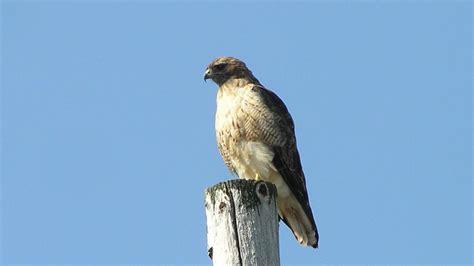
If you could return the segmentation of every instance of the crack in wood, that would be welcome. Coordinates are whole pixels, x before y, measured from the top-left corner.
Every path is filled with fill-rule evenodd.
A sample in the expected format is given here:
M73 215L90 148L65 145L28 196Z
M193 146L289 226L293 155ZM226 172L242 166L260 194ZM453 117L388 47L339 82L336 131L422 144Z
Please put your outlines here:
M226 190L226 194L228 194L232 212L231 214L234 231L236 238L236 245L238 253L239 261L239 265L243 266L242 253L241 255L240 244L239 234L238 232L237 223L236 210L234 198L231 190L226 184L225 186Z

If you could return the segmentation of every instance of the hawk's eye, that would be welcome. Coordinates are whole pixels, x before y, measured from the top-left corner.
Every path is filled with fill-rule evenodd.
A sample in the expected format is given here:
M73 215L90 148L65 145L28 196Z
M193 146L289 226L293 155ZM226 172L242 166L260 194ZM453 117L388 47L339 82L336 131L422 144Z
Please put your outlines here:
M226 64L224 63L220 63L222 64L218 64L214 66L214 70L215 69L219 71L221 71L225 68Z

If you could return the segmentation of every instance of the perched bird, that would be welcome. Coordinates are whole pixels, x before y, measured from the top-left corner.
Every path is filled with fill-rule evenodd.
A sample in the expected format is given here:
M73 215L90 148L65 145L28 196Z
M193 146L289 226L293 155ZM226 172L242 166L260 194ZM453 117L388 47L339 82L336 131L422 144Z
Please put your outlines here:
M296 143L293 120L282 100L274 93L262 86L242 60L231 57L220 57L211 62L205 71L204 80L211 79L219 86L217 94L217 107L215 125L218 147L225 163L230 170L241 178L246 179L262 180L273 183L277 188L277 205L280 218L289 226L298 242L302 245L317 248L319 236L310 205L304 176Z

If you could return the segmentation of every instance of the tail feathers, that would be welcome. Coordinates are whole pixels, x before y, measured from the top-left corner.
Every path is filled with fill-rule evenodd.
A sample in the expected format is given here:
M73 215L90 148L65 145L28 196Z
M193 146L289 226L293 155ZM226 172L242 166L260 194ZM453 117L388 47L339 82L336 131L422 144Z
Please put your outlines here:
M286 225L291 229L297 241L303 246L310 246L314 248L318 248L318 239L317 235L318 233L311 229L308 233L305 229L302 228L302 224L297 221L292 221L292 224L290 224L289 219L282 217L284 218L281 218Z
M310 246L314 248L318 248L318 243L319 237L317 229L310 220L313 217L308 217L303 210L299 203L294 199L290 199L293 197L290 197L284 200L279 200L278 205L278 211L281 218L285 223L292 231L295 237L300 244L304 246Z

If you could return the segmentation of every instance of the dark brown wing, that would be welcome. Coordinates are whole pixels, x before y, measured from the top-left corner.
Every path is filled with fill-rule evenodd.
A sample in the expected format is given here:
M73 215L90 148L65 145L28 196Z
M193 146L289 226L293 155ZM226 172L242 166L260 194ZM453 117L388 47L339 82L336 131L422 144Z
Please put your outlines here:
M311 222L316 233L316 239L319 238L315 222L309 202L304 173L303 172L297 147L294 129L294 123L291 116L282 100L273 92L261 86L254 86L252 89L253 98L258 98L250 101L250 105L254 108L258 108L262 119L258 121L260 137L271 147L274 153L273 163L296 198L301 205ZM258 101L259 105L254 103Z

